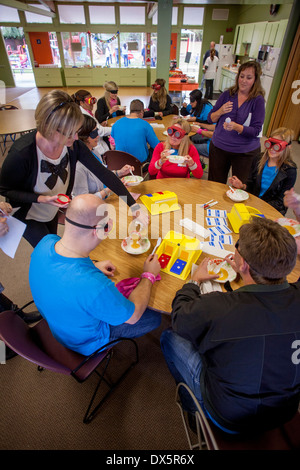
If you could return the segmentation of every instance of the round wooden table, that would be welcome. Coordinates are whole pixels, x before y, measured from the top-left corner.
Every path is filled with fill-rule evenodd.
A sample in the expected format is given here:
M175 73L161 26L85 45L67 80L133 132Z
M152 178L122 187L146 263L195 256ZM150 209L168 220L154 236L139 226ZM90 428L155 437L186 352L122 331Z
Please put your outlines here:
M26 132L30 131L36 128L35 114L35 110L29 109L18 109L16 110L4 110L0 111L0 146L3 154L5 150L6 141L8 136L11 136L17 134L22 134Z
M145 181L137 186L129 188L130 191L142 195L162 191L173 191L177 196L181 210L158 215L150 216L150 223L148 229L148 236L152 245L146 253L138 255L131 255L124 251L121 246L122 240L128 236L128 226L132 219L128 212L128 206L115 195L110 196L106 201L114 212L116 221L114 229L107 239L101 242L91 255L92 259L101 260L110 259L117 268L116 273L113 279L116 283L125 278L139 277L143 270L143 265L146 258L155 247L158 236L164 237L170 229L197 238L201 241L206 241L210 239L204 239L190 231L182 228L179 224L179 220L187 217L207 228L205 219L207 211L198 208L199 206L212 199L219 202L212 209L226 210L228 214L235 203L225 194L229 187L220 183L192 178L188 179L179 178L177 179L158 179ZM155 283L152 290L149 306L162 312L171 313L171 304L177 290L179 290L186 281L177 278L161 271L161 280ZM245 204L261 211L265 217L274 220L282 216L274 208L262 200L250 194ZM298 257L296 267L288 277L288 282L296 282L300 276L300 262ZM200 263L205 257L213 258L215 257L202 252L196 264ZM232 289L236 289L242 285L241 280L231 282ZM234 246L225 245L225 249L234 252ZM232 231L234 243L240 236ZM204 216L199 220L200 211ZM196 221L196 210L198 215ZM190 279L190 274L187 279Z
M162 120L156 120L144 119L151 124L156 135L160 141L164 141L167 139L167 135L163 133L166 132L167 128L171 126L173 124L174 120L180 116L172 114L170 115L164 116L163 115ZM112 118L108 120L108 126L112 126L116 121L120 119L125 116L117 116L119 117ZM191 136L195 134L194 132L190 132L189 136Z

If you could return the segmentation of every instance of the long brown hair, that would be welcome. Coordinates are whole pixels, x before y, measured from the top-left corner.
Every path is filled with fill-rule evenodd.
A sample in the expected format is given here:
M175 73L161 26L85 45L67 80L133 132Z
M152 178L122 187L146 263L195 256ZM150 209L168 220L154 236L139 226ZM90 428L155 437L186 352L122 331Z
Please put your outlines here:
M188 135L186 135L181 140L178 151L178 155L183 156L187 155L191 144L191 141ZM189 122L184 119L180 118L176 118L178 119L174 119L173 125L177 124L188 134L191 132L191 128ZM171 147L170 143L169 142L169 138L165 141L164 146L165 149L170 149Z
M285 147L285 148L281 153L277 161L277 168L280 168L284 163L290 166L295 167L296 165L292 158L291 153L290 145L294 137L294 130L282 127L275 130L271 133L270 137L280 136L280 140L286 141L289 145ZM258 173L261 173L263 169L265 164L268 160L268 151L266 150L263 155L259 163L258 168Z
M155 82L158 86L159 84L161 88L157 91L152 93L152 100L154 101L158 101L160 110L164 110L166 108L167 100L167 91L165 87L165 85L166 81L163 79L156 79Z
M253 68L255 75L255 80L248 96L247 101L251 99L255 98L260 95L264 96L265 92L261 84L261 80L260 78L262 73L261 68L259 63L254 61L248 61L240 66L236 77L235 85L229 88L229 92L231 96L235 94L239 91L239 85L238 83L241 72L245 71L248 68Z

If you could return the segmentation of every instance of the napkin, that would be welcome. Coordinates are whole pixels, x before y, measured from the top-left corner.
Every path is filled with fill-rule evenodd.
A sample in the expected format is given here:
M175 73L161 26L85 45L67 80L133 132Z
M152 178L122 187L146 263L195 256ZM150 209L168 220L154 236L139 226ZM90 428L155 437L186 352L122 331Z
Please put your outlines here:
M201 250L206 253L220 258L224 258L228 255L233 255L234 253L230 251L228 251L223 248L216 246L214 246L214 243L208 242L201 242L200 245Z
M135 278L130 278L124 279L118 283L117 282L116 287L119 291L124 297L128 298L131 293L136 287L139 283L141 279L142 278L137 277ZM156 281L161 280L161 276L158 274L156 277Z
M214 291L218 291L222 292L222 289L220 284L216 282L208 280L206 281L201 283L200 286L200 293L203 294L209 293Z

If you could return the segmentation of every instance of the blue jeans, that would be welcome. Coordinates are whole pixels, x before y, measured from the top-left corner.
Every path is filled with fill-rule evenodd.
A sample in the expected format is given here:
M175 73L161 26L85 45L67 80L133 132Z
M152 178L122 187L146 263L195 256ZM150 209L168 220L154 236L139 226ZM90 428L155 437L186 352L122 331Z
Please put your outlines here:
M147 308L143 314L139 321L133 324L124 323L120 325L110 325L110 342L121 337L126 338L136 338L142 336L155 329L160 326L161 320L161 314L157 312Z
M193 144L196 148L198 152L199 156L208 157L209 157L208 147L207 142L202 142L204 143L195 143Z

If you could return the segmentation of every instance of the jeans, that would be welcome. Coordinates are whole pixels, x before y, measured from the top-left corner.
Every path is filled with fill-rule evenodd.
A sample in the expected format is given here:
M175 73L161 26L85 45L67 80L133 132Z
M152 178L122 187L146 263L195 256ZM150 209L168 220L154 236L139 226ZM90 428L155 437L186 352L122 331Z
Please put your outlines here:
M148 308L147 308L140 319L134 324L124 323L120 325L110 325L110 341L116 340L121 337L126 338L136 338L142 336L155 329L160 326L161 320L161 314Z
M170 329L166 329L161 336L161 347L168 367L176 383L183 382L190 388L199 402L201 407L204 408L203 400L200 388L200 376L202 368L202 363L200 355L197 349L195 349L191 342L182 337ZM182 388L179 392L181 398L183 409L192 413L196 411L196 408L190 396L186 390Z

